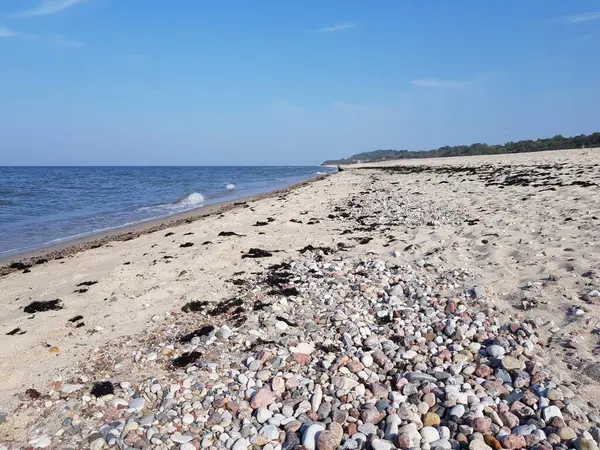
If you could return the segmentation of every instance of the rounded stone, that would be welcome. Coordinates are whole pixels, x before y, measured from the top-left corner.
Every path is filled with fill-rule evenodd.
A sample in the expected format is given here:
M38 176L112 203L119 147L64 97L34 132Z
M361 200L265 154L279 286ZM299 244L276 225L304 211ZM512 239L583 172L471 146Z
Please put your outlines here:
M426 427L434 427L439 425L441 420L438 414L431 412L429 412L424 415L423 420L423 425Z
M440 439L440 436L438 430L430 426L424 426L420 431L421 436L424 442L429 443L436 441Z

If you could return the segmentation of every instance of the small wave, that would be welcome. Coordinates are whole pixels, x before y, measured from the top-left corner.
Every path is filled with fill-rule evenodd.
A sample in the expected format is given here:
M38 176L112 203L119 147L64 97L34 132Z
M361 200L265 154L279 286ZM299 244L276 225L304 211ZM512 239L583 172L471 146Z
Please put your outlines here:
M0 198L0 206L14 206L17 204L13 202L8 200L1 200Z
M226 187L227 190L234 190L236 188L235 184L227 184Z
M181 199L176 202L177 205L189 205L189 206L193 205L197 205L203 203L205 199L203 195L202 194L197 192L194 192Z
M161 212L164 214L171 214L191 209L204 203L205 199L201 193L197 192L194 192L172 203L160 204L138 208L137 211L144 212Z
M315 171L315 175L325 175L329 174L329 172L325 172L317 171L316 173Z

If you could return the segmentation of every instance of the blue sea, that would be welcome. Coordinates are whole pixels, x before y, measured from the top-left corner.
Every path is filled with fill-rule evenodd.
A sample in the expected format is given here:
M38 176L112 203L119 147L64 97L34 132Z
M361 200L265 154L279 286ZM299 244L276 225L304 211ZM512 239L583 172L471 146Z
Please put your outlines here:
M6 257L105 231L154 219L166 217L203 206L241 198L286 187L298 182L313 178L329 171L321 167L0 167L0 257Z

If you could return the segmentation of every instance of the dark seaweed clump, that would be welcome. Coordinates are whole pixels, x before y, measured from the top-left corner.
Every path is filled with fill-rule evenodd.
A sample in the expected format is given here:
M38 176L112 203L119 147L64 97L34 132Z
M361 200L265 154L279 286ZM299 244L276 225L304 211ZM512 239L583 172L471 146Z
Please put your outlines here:
M182 307L182 311L186 313L193 312L200 312L204 310L208 305L209 303L206 301L192 301L187 303Z
M180 338L180 342L185 343L189 342L195 337L200 337L208 335L213 331L214 331L215 327L212 325L205 325L199 329L185 335Z
M114 394L114 388L111 382L107 381L100 382L95 382L91 390L91 394L96 397L100 397L108 395Z
M185 367L197 361L202 355L198 352L194 351L192 352L184 352L181 356L176 358L171 361L172 366L177 367Z
M24 312L30 314L40 312L44 312L54 310L58 310L63 309L62 301L59 298L54 300L46 301L35 301L31 303L24 308Z
M256 258L271 257L272 253L269 251L257 248L251 248L248 252L242 255L242 259L247 258Z

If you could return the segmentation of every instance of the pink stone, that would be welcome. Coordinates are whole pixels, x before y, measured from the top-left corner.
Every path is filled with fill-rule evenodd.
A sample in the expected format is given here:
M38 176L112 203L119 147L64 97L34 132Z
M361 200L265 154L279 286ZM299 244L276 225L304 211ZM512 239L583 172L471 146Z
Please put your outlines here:
M273 394L269 389L263 388L256 392L252 398L250 402L250 406L254 409L270 406L269 405L274 402L275 398Z
M491 420L488 418L483 418L479 417L474 419L473 424L473 429L478 432L483 433L489 433L491 425Z
M526 441L524 436L520 435L509 435L504 438L503 442L503 446L507 449L518 449L525 448L527 445Z

